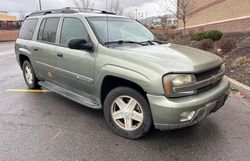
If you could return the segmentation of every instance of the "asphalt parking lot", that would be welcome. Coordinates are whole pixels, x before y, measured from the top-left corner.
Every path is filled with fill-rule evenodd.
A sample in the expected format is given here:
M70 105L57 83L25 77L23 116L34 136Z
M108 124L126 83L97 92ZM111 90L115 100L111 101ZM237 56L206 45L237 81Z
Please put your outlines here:
M68 161L90 161L94 160L119 161L138 161L142 160L155 161L228 161L250 161L250 101L231 94L224 107L215 114L214 113L198 126L178 130L163 132L157 130L153 130L145 137L139 140L134 141L125 139L115 135L107 128L101 111L96 111L82 106L52 92L42 93L12 92L7 91L13 89L27 89L23 79L21 70L16 62L13 42L0 43L0 149L0 161L35 161L50 160L55 161L59 160Z

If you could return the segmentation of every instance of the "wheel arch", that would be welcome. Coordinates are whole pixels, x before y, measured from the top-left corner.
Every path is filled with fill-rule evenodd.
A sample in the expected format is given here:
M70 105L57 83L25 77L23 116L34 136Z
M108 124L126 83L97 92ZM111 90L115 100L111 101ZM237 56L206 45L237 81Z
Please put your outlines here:
M130 87L137 90L139 92L147 99L146 95L147 91L148 93L150 80L145 76L135 71L121 67L109 65L107 65L101 69L99 73L101 73L96 77L98 81L95 81L95 93L98 98L100 98L101 103L103 104L105 98L110 91L116 87L123 86Z
M136 83L129 80L124 79L119 77L108 75L103 80L100 93L101 99L101 103L103 104L106 97L109 92L113 89L117 87L128 87L132 88L136 90L144 96L147 101L146 91L141 87L141 86Z
M25 60L26 62L26 60L30 62L31 63L30 59L27 55L23 54L19 54L19 62L21 69Z

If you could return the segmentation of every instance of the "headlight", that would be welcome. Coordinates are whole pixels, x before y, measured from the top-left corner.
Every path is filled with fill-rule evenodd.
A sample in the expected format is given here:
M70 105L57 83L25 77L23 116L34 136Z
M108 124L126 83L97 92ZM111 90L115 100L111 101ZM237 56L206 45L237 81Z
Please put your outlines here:
M179 97L194 94L197 92L195 90L183 92L179 92L179 93L175 91L175 87L178 87L193 84L196 82L195 76L192 74L168 74L170 75L165 75L163 78L163 83L165 92L168 97Z
M177 87L180 86L191 84L195 82L195 78L194 75L182 74L180 75L174 75L172 76L172 80L173 86Z

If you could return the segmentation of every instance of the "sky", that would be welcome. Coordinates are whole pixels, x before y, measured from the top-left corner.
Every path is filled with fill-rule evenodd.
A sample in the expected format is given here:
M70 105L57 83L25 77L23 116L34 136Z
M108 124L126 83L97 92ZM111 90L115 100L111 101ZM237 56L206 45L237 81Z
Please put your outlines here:
M144 17L145 16L147 11L147 17L156 16L162 15L162 14L159 8L159 0L120 0L121 5L126 11L135 12L135 9L138 9L137 13L144 13ZM28 13L39 9L38 0L0 0L0 11L7 11L12 14L18 16L19 12ZM42 9L51 9L67 7L74 6L73 1L74 0L41 0L42 2ZM91 1L95 4L94 8L97 9L106 10L106 1L104 0L93 0ZM112 0L108 0L108 3L112 2L110 1Z

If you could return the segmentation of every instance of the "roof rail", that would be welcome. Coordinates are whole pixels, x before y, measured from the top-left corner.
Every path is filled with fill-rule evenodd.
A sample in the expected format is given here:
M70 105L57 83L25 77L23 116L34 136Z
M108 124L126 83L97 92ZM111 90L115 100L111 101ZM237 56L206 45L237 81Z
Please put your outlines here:
M86 8L70 7L66 7L61 9L56 9L46 10L33 12L25 17L27 18L33 16L37 16L49 14L67 13L77 13L81 12L86 13L93 13L106 14L110 14L115 15L115 13L110 12L96 9L90 8Z
M71 7L67 7L63 9L75 10L79 12L88 13L95 13L106 14L110 14L115 15L115 13L110 12L102 10L91 8L85 8Z

